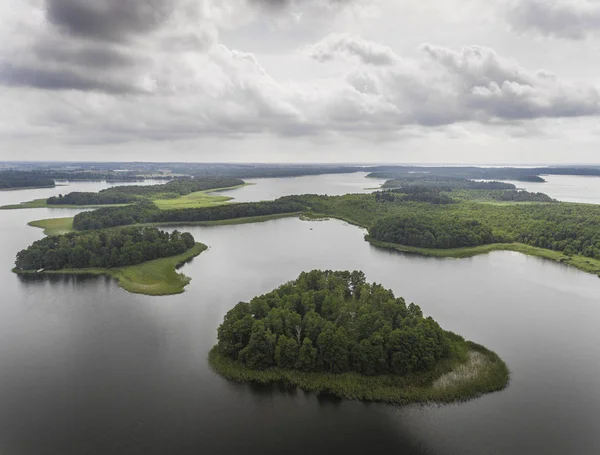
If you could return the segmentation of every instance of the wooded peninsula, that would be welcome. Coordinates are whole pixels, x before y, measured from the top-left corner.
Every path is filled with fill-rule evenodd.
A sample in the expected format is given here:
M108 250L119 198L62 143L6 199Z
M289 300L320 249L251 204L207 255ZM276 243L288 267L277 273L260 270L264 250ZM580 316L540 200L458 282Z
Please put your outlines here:
M206 249L206 245L198 244L190 233L182 233L176 230L171 233L148 227L129 227L116 229L70 233L62 235L45 237L18 253L13 271L20 274L44 273L59 274L101 274L117 278L122 286L129 291L153 295L163 295L181 292L190 279L174 271L178 266L197 255Z
M431 317L424 317L420 307L413 303L408 304L380 285L367 283L362 272L312 270L266 294L254 298L248 303L240 303L227 313L218 331L218 343L210 353L209 362L218 373L236 381L265 383L280 382L313 392L331 394L344 398L405 404L412 402L448 402L472 398L485 393L503 389L508 383L508 368L496 354L451 332L444 331Z

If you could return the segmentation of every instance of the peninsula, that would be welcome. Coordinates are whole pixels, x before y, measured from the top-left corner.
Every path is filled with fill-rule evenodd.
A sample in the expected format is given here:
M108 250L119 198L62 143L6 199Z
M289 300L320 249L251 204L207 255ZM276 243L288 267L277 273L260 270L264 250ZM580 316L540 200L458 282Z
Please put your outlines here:
M215 371L225 377L239 382L284 383L310 392L331 394L343 398L404 404L419 402L449 402L465 400L506 388L510 374L503 361L494 353L451 332L445 331L430 317L424 317L421 308L413 303L408 304L380 285L367 283L362 272L312 270L301 274L297 280L285 284L271 292L254 298L248 303L240 303L228 312L218 330L218 343L209 353L209 361Z

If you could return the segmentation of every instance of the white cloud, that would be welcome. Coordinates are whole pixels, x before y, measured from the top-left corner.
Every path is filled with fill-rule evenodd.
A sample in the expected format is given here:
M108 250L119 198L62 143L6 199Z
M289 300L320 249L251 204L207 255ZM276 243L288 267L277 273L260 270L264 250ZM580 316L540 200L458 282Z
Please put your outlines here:
M194 141L229 141L236 138L262 144L270 137L279 144L280 153L300 148L290 144L326 144L341 158L351 142L389 147L411 140L446 139L484 143L491 137L523 135L543 136L545 127L553 119L595 117L600 113L600 97L591 77L568 81L559 66L556 74L534 69L527 58L511 59L512 53L481 46L429 45L386 45L385 35L394 38L402 31L394 17L384 15L392 3L386 0L341 2L334 0L288 1L273 9L256 0L149 0L150 9L139 8L140 2L110 0L101 4L90 0L8 0L0 5L0 40L11 44L0 48L0 93L4 102L0 114L0 139L48 143L52 141L72 149L90 144L99 149L125 143L132 146ZM290 39L284 58L291 68L279 70L282 54L253 52L253 48L263 43L252 39L232 47L222 35L223 28L238 28L242 35L248 27L260 29L261 40L266 40L270 29ZM373 11L380 8L377 26L364 36L379 37L368 41L354 29L365 10ZM416 5L411 21L435 10L439 0L425 0ZM462 22L469 13L463 8L453 18ZM444 4L444 11L453 11L459 3ZM205 154L218 153L213 145ZM411 5L401 6L408 16ZM311 37L323 28L325 33Z
M578 40L583 39L592 34L600 33L600 5L597 1L577 0L517 0L510 9L508 15L509 22L515 30L522 32L533 32L545 36Z
M308 56L318 61L324 62L342 58L356 59L365 64L370 64L380 66L392 65L398 61L398 58L391 48L365 39L359 36L347 34L332 33L327 36L317 43L309 47L306 51Z

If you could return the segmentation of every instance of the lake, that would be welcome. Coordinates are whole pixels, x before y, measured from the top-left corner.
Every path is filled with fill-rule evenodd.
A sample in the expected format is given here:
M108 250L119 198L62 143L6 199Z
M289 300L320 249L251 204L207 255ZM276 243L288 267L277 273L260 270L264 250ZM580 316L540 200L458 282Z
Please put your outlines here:
M561 201L583 203L600 204L600 177L588 176L548 175L541 175L546 181L545 183L535 182L523 182L506 180L505 182L514 184L517 188L524 189L531 192L541 192Z
M312 222L289 218L248 225L183 228L211 247L182 269L193 279L183 295L154 297L126 293L108 278L56 277L36 279L21 278L9 272L16 252L42 236L41 230L25 226L28 220L77 214L68 208L0 211L0 284L0 452L13 455L148 454L265 454L396 453L422 455L600 454L600 434L596 418L600 410L600 279L567 266L510 252L499 252L468 259L425 258L377 249L363 240L363 230L336 220ZM226 312L237 303L262 294L310 269L363 269L369 281L377 281L420 306L443 326L497 352L511 369L511 383L506 390L458 405L399 407L319 398L305 392L234 384L211 372L206 355L216 341L216 330ZM312 183L332 192L337 190L335 176L318 176ZM252 186L234 191L254 190Z
M366 178L367 172L358 172L347 174L332 174L325 176L321 175L280 178L246 179L244 180L252 185L221 192L221 194L232 197L238 202L253 202L263 200L272 200L283 196L303 194L315 194L335 196L351 193L367 193L379 188L388 179Z

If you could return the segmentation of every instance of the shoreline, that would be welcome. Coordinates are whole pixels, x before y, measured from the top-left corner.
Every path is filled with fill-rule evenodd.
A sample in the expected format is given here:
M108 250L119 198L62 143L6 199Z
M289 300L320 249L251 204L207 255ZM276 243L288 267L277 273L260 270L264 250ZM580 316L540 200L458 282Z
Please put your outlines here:
M303 372L295 370L284 370L276 367L263 370L253 370L238 362L221 355L215 345L208 354L209 365L219 375L234 382L267 385L281 384L320 395L332 395L339 398L369 402L379 402L397 405L422 404L444 404L465 401L505 389L509 383L509 371L506 365L497 354L478 344L466 340L464 343L468 350L466 358L461 361L447 359L443 365L438 365L438 371L433 376L427 373L412 374L404 376L383 375L375 376L366 376L356 373L333 374L322 372Z
M107 276L116 280L121 288L132 293L156 296L174 295L184 292L184 288L192 279L176 270L209 248L201 243L196 243L193 247L179 255L156 259L131 266L117 267L109 269L94 268L51 270L39 272L35 271L12 270L15 274L23 276L66 275L98 275Z

